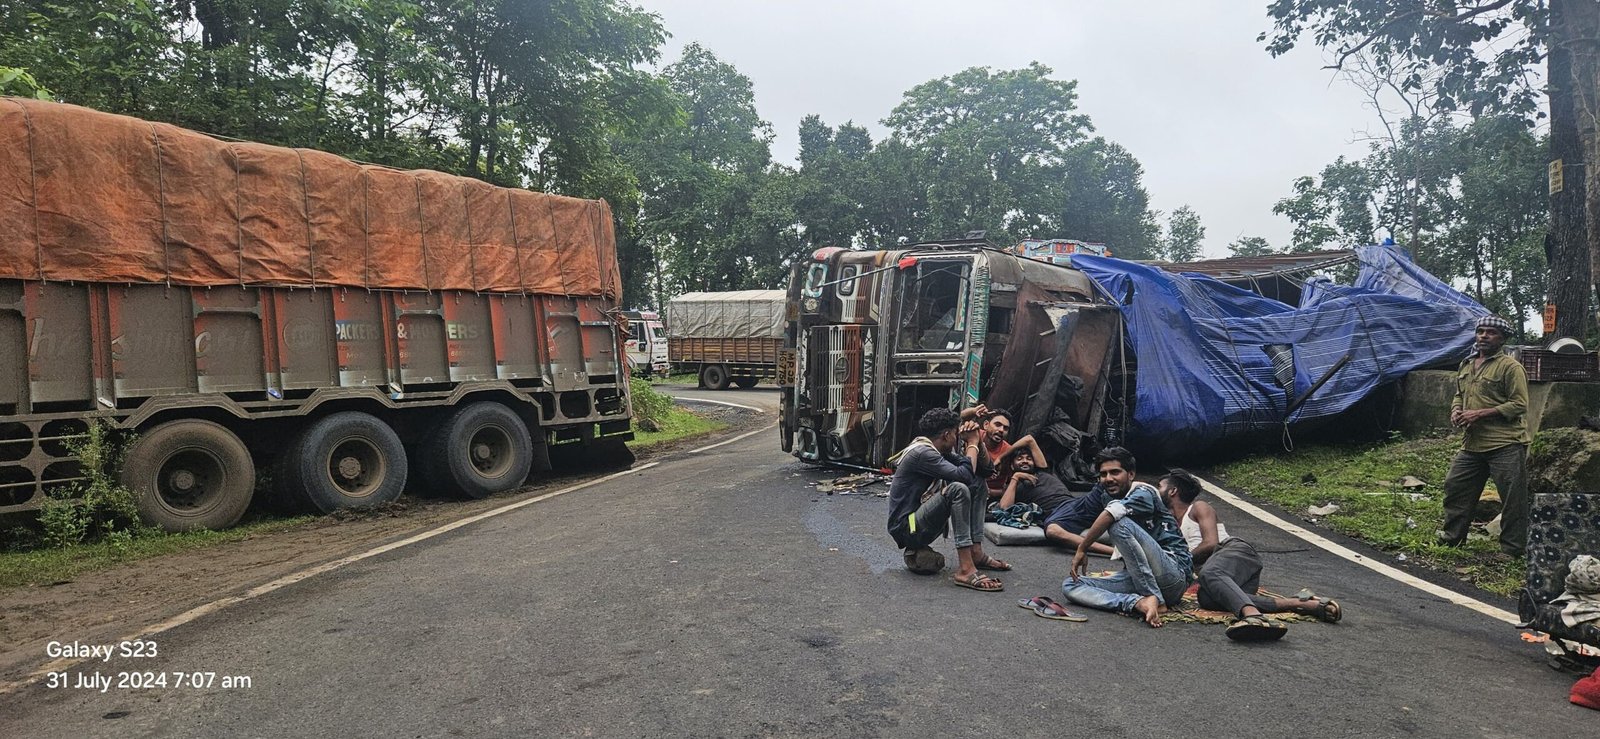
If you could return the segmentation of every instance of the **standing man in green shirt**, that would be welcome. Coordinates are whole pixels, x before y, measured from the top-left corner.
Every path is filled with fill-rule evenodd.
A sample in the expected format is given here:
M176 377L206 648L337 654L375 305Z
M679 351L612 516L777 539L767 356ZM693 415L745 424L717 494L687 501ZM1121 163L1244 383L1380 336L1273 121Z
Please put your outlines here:
M1456 546L1465 541L1475 505L1481 496L1486 478L1492 477L1503 499L1500 545L1504 554L1521 557L1525 551L1530 506L1525 467L1527 448L1531 440L1524 418L1528 401L1527 377L1521 364L1503 351L1511 323L1494 315L1481 318L1475 326L1474 355L1463 361L1458 370L1451 412L1451 424L1465 429L1462 447L1454 458L1444 484L1444 526L1439 538L1447 545Z

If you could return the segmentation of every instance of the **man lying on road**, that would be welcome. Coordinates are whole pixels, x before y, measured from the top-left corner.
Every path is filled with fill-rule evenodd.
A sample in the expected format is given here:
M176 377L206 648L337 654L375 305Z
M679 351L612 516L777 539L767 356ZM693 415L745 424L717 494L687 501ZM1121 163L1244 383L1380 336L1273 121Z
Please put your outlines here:
M982 591L1002 591L1001 581L983 574L981 570L1007 571L1012 565L986 554L982 548L982 532L988 499L982 482L974 473L979 453L977 423L963 423L954 411L937 407L925 413L919 421L920 435L901 454L891 482L888 531L905 553L908 568L920 569L914 564L928 557L929 545L951 527L959 563L952 579L956 585ZM959 444L961 453L954 452Z
M1081 497L1073 494L1055 474L1049 471L1043 454L1034 446L1030 449L1014 449L1008 464L1013 471L1012 476L998 502L999 508L1004 509L1016 503L1030 503L1038 505L1043 512L1046 537L1052 541L1076 549L1082 542L1081 532L1092 524L1109 499L1103 487L1099 485ZM1095 543L1089 546L1092 554L1109 555L1115 551L1107 544ZM1058 517L1056 512L1065 510Z
M1198 601L1201 608L1231 612L1238 618L1225 632L1229 638L1238 641L1265 641L1279 639L1287 633L1287 625L1264 616L1268 613L1294 612L1313 616L1330 623L1339 621L1342 616L1340 605L1331 599L1302 600L1262 596L1258 594L1262 560L1252 545L1241 539L1230 536L1211 505L1198 499L1202 488L1197 480L1183 469L1174 469L1157 482L1161 498L1180 522L1182 534L1192 554L1199 580Z
M1191 556L1177 522L1154 488L1144 483L1135 483L1136 462L1131 452L1118 446L1104 450L1095 458L1100 485L1110 499L1081 539L1093 542L1108 531L1124 563L1124 570L1105 577L1086 577L1088 548L1079 546L1072 559L1068 578L1063 583L1063 596L1081 605L1131 615L1137 612L1150 627L1162 626L1161 614L1180 601L1191 579Z

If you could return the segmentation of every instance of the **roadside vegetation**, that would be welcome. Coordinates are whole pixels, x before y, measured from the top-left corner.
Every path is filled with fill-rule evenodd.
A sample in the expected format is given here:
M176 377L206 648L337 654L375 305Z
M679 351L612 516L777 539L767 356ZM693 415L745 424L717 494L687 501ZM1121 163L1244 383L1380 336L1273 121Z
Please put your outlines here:
M105 426L92 426L89 435L72 450L85 462L87 480L48 499L36 520L6 525L0 532L0 590L67 582L84 573L121 563L244 540L254 536L285 531L322 520L314 516L255 513L238 525L223 531L198 531L168 534L139 523L132 493L118 483L118 446ZM646 380L633 380L636 437L629 447L639 449L677 440L707 435L727 428L728 424L697 415L673 404L671 397L654 390Z
M1407 563L1459 577L1485 590L1508 597L1525 583L1524 561L1494 562L1491 555L1499 551L1496 540L1475 532L1461 548L1442 547L1435 540L1442 523L1442 484L1452 456L1460 445L1459 436L1430 436L1411 439L1395 439L1375 444L1301 448L1290 454L1262 454L1244 458L1214 469L1217 477L1227 488L1270 502L1300 518L1361 540ZM1402 480L1409 475L1424 483L1421 487L1403 487ZM1330 503L1338 509L1318 516L1310 512L1313 508L1325 510Z

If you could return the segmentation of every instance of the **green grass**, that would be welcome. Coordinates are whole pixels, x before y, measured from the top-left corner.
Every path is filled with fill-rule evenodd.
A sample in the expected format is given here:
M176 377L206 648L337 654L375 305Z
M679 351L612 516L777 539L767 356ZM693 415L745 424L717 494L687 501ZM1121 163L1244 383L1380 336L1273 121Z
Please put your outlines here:
M1436 533L1442 523L1442 484L1452 456L1459 447L1459 438L1419 438L1376 445L1302 448L1292 453L1253 456L1218 467L1216 473L1227 487L1273 503L1301 517L1320 521L1322 525L1391 553L1404 556L1407 562L1460 577L1483 589L1507 596L1523 585L1526 565L1521 561L1494 563L1488 557L1498 551L1498 542L1474 536L1460 548L1443 547L1436 543ZM1418 492L1427 497L1415 501L1395 483L1405 475L1413 475L1428 484ZM1310 517L1307 507L1338 503L1339 511L1324 517Z
M697 386L699 382L698 375L694 373L680 373L662 377L651 377L649 382L653 385L686 385Z
M646 448L650 446L667 442L707 434L727 428L728 424L703 417L675 406L668 410L657 431L636 431L632 447L637 448Z
M135 538L121 544L108 541L61 548L43 548L27 551L0 553L0 590L19 587L47 585L71 580L83 573L122 563L246 539L253 535L286 530L316 520L313 516L265 519L219 531L199 531L175 534L157 534Z

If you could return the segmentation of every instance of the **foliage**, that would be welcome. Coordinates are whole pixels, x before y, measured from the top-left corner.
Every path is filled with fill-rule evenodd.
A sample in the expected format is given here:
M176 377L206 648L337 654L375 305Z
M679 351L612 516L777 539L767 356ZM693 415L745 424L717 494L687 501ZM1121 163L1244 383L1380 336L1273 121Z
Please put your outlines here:
M53 99L50 91L41 86L26 70L12 67L0 66L0 95L6 95L26 97L42 100L49 100Z
M51 546L64 547L86 542L107 541L118 547L124 547L136 536L149 531L140 521L132 492L121 485L117 478L121 462L120 450L109 426L98 422L90 424L86 436L67 442L68 449L79 461L85 479L48 494L40 513L44 541Z
M658 431L644 431L636 433L634 441L629 446L634 449L648 448L660 444L704 436L727 428L727 424L701 416L687 410L673 406L662 420Z
M286 519L268 519L245 522L226 530L203 530L78 544L60 548L36 548L29 545L29 536L24 534L11 539L18 544L0 553L0 593L9 588L51 585L71 580L83 573L117 564L224 543L240 541L261 534L294 528L321 519L303 516Z
M1190 206L1183 205L1173 211L1169 218L1163 245L1163 257L1170 262L1185 262L1194 261L1200 255L1201 247L1205 234L1205 229L1198 216Z
M1243 236L1229 244L1228 248L1233 257L1255 257L1264 256L1276 253L1265 237L1253 236Z
M1466 280L1467 291L1490 309L1508 316L1522 316L1543 303L1545 282L1544 241L1546 216L1543 176L1547 145L1511 118L1487 117L1462 126L1443 118L1427 123L1419 115L1400 122L1395 138L1381 137L1371 141L1368 156L1355 160L1340 157L1316 175L1296 179L1292 193L1274 206L1274 211L1289 218L1295 224L1289 251L1296 252L1370 244L1386 233L1395 236L1421 266L1446 281Z
M639 378L631 378L630 383L630 390L634 421L638 428L647 431L659 431L663 422L674 407L671 397L656 390L649 381Z
M1524 575L1522 562L1496 562L1491 556L1499 550L1496 542L1474 535L1460 549L1438 545L1435 534L1442 524L1442 483L1453 455L1459 447L1459 436L1400 440L1367 446L1334 446L1301 448L1288 455L1280 453L1249 457L1224 465L1217 470L1225 486L1271 502L1302 517L1310 517L1307 508L1336 502L1340 508L1330 515L1311 519L1341 533L1360 539L1380 549L1405 556L1408 562L1463 578L1482 588L1505 595L1522 586ZM1396 482L1408 474L1427 483L1417 501Z

